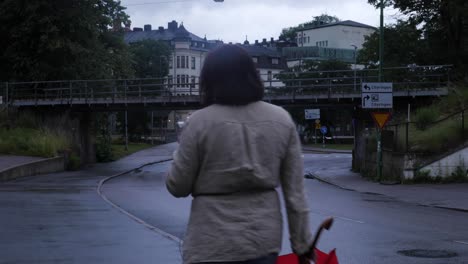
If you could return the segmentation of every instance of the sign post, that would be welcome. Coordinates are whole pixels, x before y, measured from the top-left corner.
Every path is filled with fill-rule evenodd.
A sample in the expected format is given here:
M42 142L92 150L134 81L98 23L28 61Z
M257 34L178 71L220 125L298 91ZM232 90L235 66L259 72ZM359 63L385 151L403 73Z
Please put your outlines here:
M325 148L325 136L327 132L328 131L326 126L321 126L321 128L320 128L323 138L323 146L321 147Z
M362 83L362 108L373 109L393 109L393 83ZM382 160L382 151L381 132L383 128L388 121L390 117L390 113L386 112L373 112L372 115L378 127L377 136L377 164L378 168L377 173L378 179L381 180L382 176L383 165Z
M320 119L316 119L315 122L315 130L314 128L315 133L314 137L315 141L315 146L317 143L317 130L321 128Z
M308 120L314 120L315 118L315 127L314 132L315 135L314 140L316 145L317 143L317 129L319 129L320 129L320 109L304 109L305 119ZM317 124L318 124L318 128L317 128Z

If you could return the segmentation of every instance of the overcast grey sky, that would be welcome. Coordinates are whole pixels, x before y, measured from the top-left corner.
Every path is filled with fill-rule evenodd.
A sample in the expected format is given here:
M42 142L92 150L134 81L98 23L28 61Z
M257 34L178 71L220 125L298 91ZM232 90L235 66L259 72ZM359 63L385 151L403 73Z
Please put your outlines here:
M128 7L126 11L130 16L132 23L132 27L141 27L145 24L151 24L154 29L161 25L167 28L167 23L173 20L183 23L187 30L201 37L206 35L208 39L219 39L225 42L243 42L247 35L250 42L273 37L277 39L282 29L286 27L295 26L301 23L311 20L313 16L317 16L324 13L337 16L342 20L352 20L377 27L379 23L379 11L367 3L367 0L226 0L222 3L216 3L212 0L122 0L122 6ZM386 23L394 22L398 14L394 9L387 9L385 15Z

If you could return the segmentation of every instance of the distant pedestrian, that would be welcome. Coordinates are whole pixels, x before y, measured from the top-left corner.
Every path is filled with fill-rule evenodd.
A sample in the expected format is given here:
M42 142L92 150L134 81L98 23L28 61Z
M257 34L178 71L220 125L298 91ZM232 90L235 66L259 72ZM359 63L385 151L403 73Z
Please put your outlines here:
M187 264L198 263L225 263L274 264L281 248L282 234L282 220L279 196L276 189L281 185L286 205L292 250L301 257L301 263L307 263L312 238L309 228L308 210L303 185L303 165L300 142L294 123L288 113L281 108L261 101L264 93L264 88L251 57L241 47L234 45L223 45L207 55L201 75L201 96L206 107L192 114L184 126L178 150L174 154L174 160L166 181L167 189L176 197L193 196L191 212L183 247L183 262Z

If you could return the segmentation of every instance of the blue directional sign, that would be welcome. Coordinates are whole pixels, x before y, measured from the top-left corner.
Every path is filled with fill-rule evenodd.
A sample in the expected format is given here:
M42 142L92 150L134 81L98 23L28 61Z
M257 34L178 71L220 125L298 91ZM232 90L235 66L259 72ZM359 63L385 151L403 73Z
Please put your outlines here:
M322 134L326 134L327 132L328 131L326 126L322 126L320 129L320 130Z

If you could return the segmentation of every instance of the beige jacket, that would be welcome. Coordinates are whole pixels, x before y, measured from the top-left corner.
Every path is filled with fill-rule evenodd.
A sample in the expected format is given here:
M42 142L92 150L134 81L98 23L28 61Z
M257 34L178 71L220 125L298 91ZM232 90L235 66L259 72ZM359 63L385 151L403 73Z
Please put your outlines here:
M291 244L294 252L303 253L307 251L312 239L309 229L308 212L303 186L303 162L301 155L300 143L292 120L287 112L281 108L264 102L257 102L244 106L234 106L212 105L196 112L190 117L181 136L179 148L174 154L174 160L166 181L167 188L171 194L177 197L193 196L190 218L183 246L183 263L234 261L253 259L280 251L282 236L282 220L279 197L275 189L281 185L285 200L288 218Z

